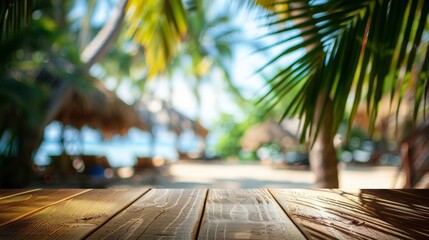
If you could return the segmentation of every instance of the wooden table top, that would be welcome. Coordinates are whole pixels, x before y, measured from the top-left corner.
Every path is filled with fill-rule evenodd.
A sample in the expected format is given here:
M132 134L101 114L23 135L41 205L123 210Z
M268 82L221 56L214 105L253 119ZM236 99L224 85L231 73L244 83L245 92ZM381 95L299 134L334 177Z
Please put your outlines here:
M84 238L93 239L156 239L160 238L177 239L401 239L429 239L429 190L399 190L279 189L245 189L239 190L217 189L30 189L12 190L0 189L0 239L80 239Z

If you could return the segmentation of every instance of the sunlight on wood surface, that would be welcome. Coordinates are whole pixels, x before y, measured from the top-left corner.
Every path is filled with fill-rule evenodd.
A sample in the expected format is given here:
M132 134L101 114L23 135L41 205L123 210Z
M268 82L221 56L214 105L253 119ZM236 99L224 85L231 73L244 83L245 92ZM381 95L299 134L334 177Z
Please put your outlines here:
M90 239L142 239L165 238L194 239L382 239L425 239L429 237L427 226L429 219L429 190L359 189L351 190L331 189L152 189L63 189L0 190L0 239L39 239L43 238Z

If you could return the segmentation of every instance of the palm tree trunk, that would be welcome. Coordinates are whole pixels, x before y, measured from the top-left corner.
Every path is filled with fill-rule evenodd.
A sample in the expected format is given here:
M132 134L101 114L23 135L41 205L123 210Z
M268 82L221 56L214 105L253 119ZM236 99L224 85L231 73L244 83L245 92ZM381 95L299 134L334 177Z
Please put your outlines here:
M81 56L81 60L85 63L85 70L88 71L94 64L102 59L107 53L112 44L114 43L117 38L122 27L122 23L125 15L125 9L128 3L128 0L121 0L116 11L111 18L98 33L90 43L86 46L82 52Z
M316 138L313 136L310 137L310 165L312 170L315 175L315 187L322 188L339 188L337 160L336 153L333 142L334 135L333 130L333 111L330 99L328 99L327 105L324 110L324 114L321 114L324 106L327 92L322 89L317 97L316 108L313 123L313 130L316 131L319 122L321 122L320 129ZM289 4L290 8L301 9L305 3L297 1ZM309 20L305 18L298 18L293 21L298 24ZM291 16L302 14L302 10L295 10L291 12ZM315 47L310 45L306 49L307 53ZM307 34L307 36L303 36L304 40L314 37ZM301 31L304 32L308 29L302 27Z
M320 122L320 129L316 138L312 136L310 141L312 146L310 150L310 165L312 170L315 175L315 187L320 188L339 188L337 161L336 153L333 142L334 135L333 128L333 111L331 102L329 99L323 113L325 114L321 115L325 99L325 92L323 91L319 94L316 108L315 117L313 123L313 130L316 131L318 123Z

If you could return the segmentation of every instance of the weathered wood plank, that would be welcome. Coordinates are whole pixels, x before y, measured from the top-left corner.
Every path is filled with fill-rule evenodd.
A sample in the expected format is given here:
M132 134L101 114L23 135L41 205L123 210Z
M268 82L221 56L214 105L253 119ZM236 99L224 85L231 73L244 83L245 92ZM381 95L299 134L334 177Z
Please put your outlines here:
M429 239L429 230L428 226L429 220L429 191L422 189L393 190L383 189L363 189L361 190L348 191L334 190L334 191L364 207L368 213L376 218L382 219L386 222L397 228L405 231L407 236L413 239Z
M410 239L406 232L381 219L376 217L368 212L363 206L342 196L331 190L312 190L308 189L292 190L278 190L270 189L271 192L291 218L308 238L313 239Z
M287 216L281 208L272 197L268 191L264 189L246 190L211 190L210 188L203 219L199 234L199 239L306 239L299 230Z
M15 194L12 196L4 198L0 200L0 227L10 223L52 205L70 198L89 190L75 189L69 189L67 190L49 190L27 191L20 194Z
M9 224L0 228L0 239L20 239L24 238L31 239L38 239L42 238L51 239L81 239L96 229L113 216L126 207L148 190L141 189L130 190L122 189L111 189L109 190L95 189L48 207L36 213Z
M197 232L198 226L202 213L207 190L201 189L158 189L150 191L119 214L105 224L89 237L89 239L135 239L139 238L148 239L168 238L189 239L195 239Z
M2 200L2 199L18 195L32 192L40 190L41 189L0 189L0 200Z

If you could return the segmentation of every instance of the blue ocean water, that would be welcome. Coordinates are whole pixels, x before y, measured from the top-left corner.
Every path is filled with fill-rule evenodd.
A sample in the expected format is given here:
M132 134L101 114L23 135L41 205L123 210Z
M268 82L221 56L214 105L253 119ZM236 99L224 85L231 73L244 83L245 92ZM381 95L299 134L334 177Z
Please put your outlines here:
M100 155L105 155L113 167L126 166L132 166L135 162L136 156L160 156L170 161L174 161L178 158L176 146L182 151L187 152L197 151L201 143L200 138L194 135L191 131L183 133L178 137L173 133L168 131L164 128L159 128L154 131L155 138L150 134L134 128L130 129L126 136L115 136L109 140L103 139L99 131L86 127L83 128L79 131L75 129L66 127L64 131L64 146L67 153L72 155L77 154ZM60 142L61 136L61 124L54 122L45 129L44 139L34 158L34 162L38 165L46 165L50 163L49 155L59 155L62 151L62 146ZM213 142L209 136L209 143ZM209 148L213 144L208 144Z

